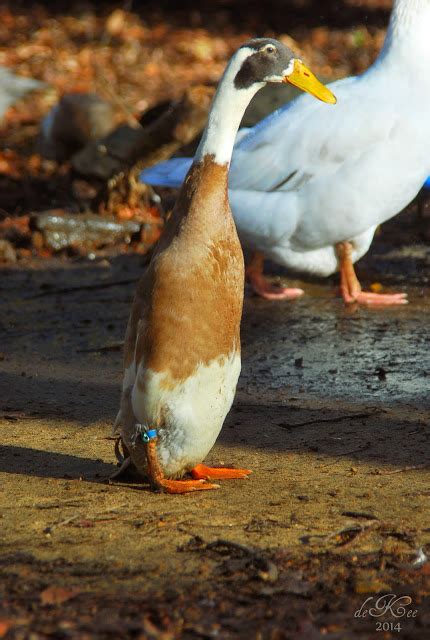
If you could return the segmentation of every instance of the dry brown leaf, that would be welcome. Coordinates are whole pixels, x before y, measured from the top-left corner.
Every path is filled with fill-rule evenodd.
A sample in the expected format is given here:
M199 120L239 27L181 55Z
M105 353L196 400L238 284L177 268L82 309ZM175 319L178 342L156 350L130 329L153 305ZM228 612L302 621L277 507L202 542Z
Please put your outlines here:
M125 11L119 8L113 11L109 16L106 21L106 31L112 36L116 36L120 34L124 28L126 24L127 20L127 15Z
M59 605L77 596L81 592L77 589L73 588L73 589L55 586L50 586L40 593L40 598L42 606L53 605Z
M0 618L0 638L2 638L6 635L10 628L12 628L13 624L12 620L6 618L2 618L1 620Z

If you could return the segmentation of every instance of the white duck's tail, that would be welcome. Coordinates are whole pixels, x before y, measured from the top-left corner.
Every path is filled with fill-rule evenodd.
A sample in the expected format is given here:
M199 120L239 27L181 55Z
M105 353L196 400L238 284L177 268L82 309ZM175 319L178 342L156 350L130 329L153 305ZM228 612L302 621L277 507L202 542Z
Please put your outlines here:
M192 158L180 158L174 158L144 170L140 175L140 181L153 186L169 187L174 188L180 188L192 163Z

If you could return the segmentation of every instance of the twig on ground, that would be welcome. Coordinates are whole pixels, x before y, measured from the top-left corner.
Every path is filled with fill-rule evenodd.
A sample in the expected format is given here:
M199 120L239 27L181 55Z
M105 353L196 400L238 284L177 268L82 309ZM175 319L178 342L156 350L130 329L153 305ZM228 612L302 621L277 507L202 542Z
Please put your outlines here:
M340 514L347 517L356 518L361 518L369 520L378 520L378 518L374 515L369 513L361 512L349 511L345 511Z
M342 457L355 454L366 450L369 449L370 444L368 444L364 446L359 448L338 454L335 457L335 459L324 465L323 464L323 468L325 468L333 465L337 463L341 457Z
M352 414L330 418L323 418L301 422L302 423L286 424L282 424L274 423L279 427L289 429L312 425L314 424L329 423L336 423L341 422L346 420L363 419L371 417L378 415L382 411L376 410L373 412L362 413L356 414Z
M76 353L91 353L112 352L121 351L124 345L123 341L119 342L94 348L78 349L77 348Z
M220 552L224 548L225 548L241 552L243 555L248 557L254 561L259 568L258 576L265 581L275 582L278 578L278 570L275 564L264 556L255 550L239 543L223 539L219 539L207 544L206 543L206 548Z
M382 471L378 469L377 472L378 475L391 475L395 474L409 471L413 470L417 470L426 468L430 466L430 462L428 462L417 465L413 465L407 466L393 470L387 471Z
M118 286L133 284L139 280L139 278L130 278L132 279L127 279L108 282L101 283L97 283L90 285L84 285L76 287L69 287L54 289L47 290L31 296L25 299L34 299L54 295L65 294L77 292L82 291L89 291L108 288Z
M48 526L43 531L43 533L48 534L49 534L55 529L61 526L62 526L66 525L74 521L80 517L80 516L81 515L77 514L73 516L72 516L61 521Z
M39 510L47 510L51 509L69 507L73 507L80 506L81 504L81 500L74 500L76 501L59 502L44 504L37 504L36 503L35 508Z
M380 526L379 521L372 521L367 523L361 524L356 524L345 527L338 531L332 533L326 536L326 540L330 541L338 537L340 538L340 541L335 543L337 547L338 546L345 546L354 540L358 536L366 530L374 526Z

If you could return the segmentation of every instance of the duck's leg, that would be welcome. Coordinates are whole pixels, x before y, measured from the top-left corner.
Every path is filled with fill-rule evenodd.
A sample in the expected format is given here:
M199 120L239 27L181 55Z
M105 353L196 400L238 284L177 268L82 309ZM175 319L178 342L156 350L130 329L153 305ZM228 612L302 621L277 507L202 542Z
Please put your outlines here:
M264 255L257 251L253 255L246 269L246 277L257 294L266 299L271 300L292 300L304 295L304 290L297 288L284 288L275 286L270 284L263 274L264 262Z
M363 292L359 281L356 275L352 260L352 245L349 241L336 244L336 249L340 264L341 288L342 296L346 304L358 303L369 305L392 305L407 304L407 294L403 293L393 294L379 294L371 292Z
M165 478L164 474L159 463L156 449L156 445L158 438L154 437L146 443L146 452L148 464L148 474L152 487L157 490L172 494L180 494L200 490L219 489L219 485L208 483L204 479L182 480L172 480Z
M115 480L119 479L126 474L127 471L131 464L131 458L127 448L124 443L121 437L118 437L115 441L114 449L115 455L117 459L119 467L116 471L109 476L109 480ZM121 452L120 448L122 448L122 452Z
M247 476L253 472L251 470L222 467L209 467L202 464L198 464L190 471L194 479L216 480L233 479L243 479L249 477Z

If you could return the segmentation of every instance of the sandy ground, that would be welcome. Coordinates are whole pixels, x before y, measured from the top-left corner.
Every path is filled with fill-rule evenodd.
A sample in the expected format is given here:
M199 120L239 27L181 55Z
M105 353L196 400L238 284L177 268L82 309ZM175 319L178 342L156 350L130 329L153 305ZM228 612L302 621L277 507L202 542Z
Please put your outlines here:
M13 638L326 638L427 638L430 625L430 564L413 563L419 553L430 553L429 495L429 304L430 248L419 242L409 243L412 213L388 225L359 269L366 284L380 280L392 290L407 288L411 302L407 307L387 310L345 309L336 294L336 280L302 284L308 295L294 303L272 304L247 294L243 322L243 369L236 401L209 460L253 468L250 480L223 482L221 490L175 497L150 493L146 485L107 483L116 466L109 431L117 410L121 380L121 344L136 280L142 271L142 257L127 256L97 261L42 260L2 269L0 284L2 300L0 506L1 540L0 569L0 637ZM415 617L354 617L365 599L379 594L410 595ZM392 233L405 240L390 250ZM378 632L382 620L392 626Z
M95 260L29 260L0 270L0 637L9 640L78 639L196 640L201 639L290 640L394 638L428 639L430 626L429 417L429 285L430 279L429 216L418 228L414 209L386 225L358 269L366 286L379 281L391 290L408 290L410 305L390 310L346 309L336 294L337 278L321 282L288 281L305 288L307 296L294 303L270 304L246 293L243 327L243 369L236 401L209 461L253 468L249 481L225 482L219 491L176 497L150 493L144 484L109 484L108 477L116 468L110 431L118 406L121 377L121 345L135 284L144 267L142 257L129 255ZM391 0L350 0L346 3L295 1L286 13L273 1L262 18L261 3L243 2L244 10L229 2L204 4L172 11L172 3L156 1L145 4L142 19L125 10L111 23L107 3L85 3L86 10L59 1L51 10L29 10L24 2L2 11L1 60L23 74L46 80L56 91L95 90L109 98L104 77L132 109L142 110L160 100L178 96L191 84L217 80L231 51L251 34L290 34L300 45L305 58L322 77L341 76L367 69L381 46ZM1 176L0 213L22 214L70 201L62 176L40 176L30 159L22 164L23 180L8 171ZM57 98L50 92L13 109L0 134L2 149L31 149L41 117Z

